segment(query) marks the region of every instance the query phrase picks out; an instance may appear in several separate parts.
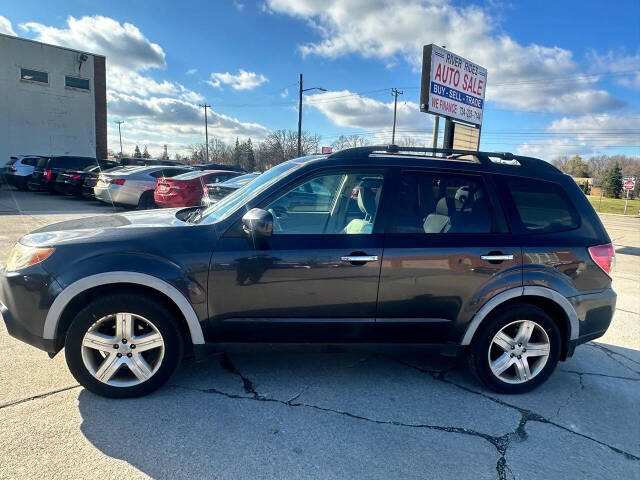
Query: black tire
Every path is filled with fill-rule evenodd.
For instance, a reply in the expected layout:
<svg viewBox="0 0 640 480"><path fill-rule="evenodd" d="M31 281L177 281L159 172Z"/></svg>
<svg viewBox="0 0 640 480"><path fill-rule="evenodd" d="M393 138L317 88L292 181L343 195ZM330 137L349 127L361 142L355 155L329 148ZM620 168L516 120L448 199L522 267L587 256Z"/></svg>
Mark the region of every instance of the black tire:
<svg viewBox="0 0 640 480"><path fill-rule="evenodd" d="M167 382L179 365L183 354L183 336L179 327L164 306L154 300L128 294L114 294L95 299L76 315L67 332L65 342L65 355L68 367L75 379L86 389L98 395L113 398L127 398L143 396L153 392ZM162 336L164 343L164 354L157 370L150 378L136 385L130 386L115 386L104 383L93 376L85 365L82 356L82 342L85 334L92 325L99 319L119 312L125 312L139 315L152 322Z"/></svg>
<svg viewBox="0 0 640 480"><path fill-rule="evenodd" d="M562 336L557 325L542 309L530 304L517 304L501 310L492 315L482 323L472 342L469 357L470 368L474 374L483 385L496 392L507 394L518 394L531 391L546 381L555 369L560 357ZM523 383L516 384L505 382L493 373L490 366L488 357L493 338L502 328L517 320L529 320L533 321L543 328L548 337L550 346L548 359L543 368L531 379Z"/></svg>
<svg viewBox="0 0 640 480"><path fill-rule="evenodd" d="M154 190L150 190L144 192L141 196L138 203L137 209L140 210L154 209L156 206L154 199Z"/></svg>

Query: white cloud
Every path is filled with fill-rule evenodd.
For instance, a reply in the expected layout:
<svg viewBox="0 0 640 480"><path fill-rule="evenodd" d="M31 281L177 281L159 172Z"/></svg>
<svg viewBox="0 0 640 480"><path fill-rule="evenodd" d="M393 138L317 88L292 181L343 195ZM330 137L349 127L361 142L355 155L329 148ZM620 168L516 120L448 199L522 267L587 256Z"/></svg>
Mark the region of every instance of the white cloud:
<svg viewBox="0 0 640 480"><path fill-rule="evenodd" d="M219 88L224 84L231 86L234 90L250 90L255 88L268 81L268 80L264 75L246 71L240 68L238 74L232 74L228 72L222 73L211 73L210 79L207 83L214 87Z"/></svg>
<svg viewBox="0 0 640 480"><path fill-rule="evenodd" d="M625 55L610 51L605 54L599 54L594 51L589 52L588 57L591 63L592 70L598 72L604 72L610 74L615 77L617 83L628 88L636 90L640 90L640 70L638 70L640 63L640 50L634 55Z"/></svg>
<svg viewBox="0 0 640 480"><path fill-rule="evenodd" d="M573 114L599 112L621 106L622 102L612 98L608 92L593 87L598 77L585 76L573 58L571 51L555 46L550 47L534 44L522 45L507 35L496 32L497 20L478 6L462 7L444 0L396 0L392 2L384 0L267 0L270 11L305 19L320 36L321 40L300 46L301 54L335 58L355 53L367 58L376 58L391 66L400 58L419 70L421 63L423 45L436 43L488 68L487 98L509 108L546 112Z"/></svg>
<svg viewBox="0 0 640 480"><path fill-rule="evenodd" d="M101 16L87 16L77 19L72 16L68 16L66 28L57 28L34 22L23 23L19 25L24 31L36 33L39 41L104 55L106 56L110 65L139 71L154 67L165 68L165 52L159 45L148 40L135 25L127 23L122 24L112 18Z"/></svg>
<svg viewBox="0 0 640 480"><path fill-rule="evenodd" d="M289 93L289 92L288 88L285 88L280 94L281 98L287 98Z"/></svg>
<svg viewBox="0 0 640 480"><path fill-rule="evenodd" d="M243 11L245 4L237 0L233 0L233 3L235 7L238 11Z"/></svg>
<svg viewBox="0 0 640 480"><path fill-rule="evenodd" d="M318 110L337 126L360 129L376 141L389 142L391 134L393 119L393 100L386 102L362 96L347 90L315 94L306 96L304 100L305 105ZM397 110L397 126L398 138L406 136L413 137L422 141L431 135L432 117L419 112L419 106L415 103L398 101Z"/></svg>
<svg viewBox="0 0 640 480"><path fill-rule="evenodd" d="M601 115L585 115L577 117L564 117L554 121L546 128L546 134L540 135L536 138L525 142L516 149L518 153L550 159L560 155L569 155L580 154L584 155L600 153L611 148L622 147L638 147L640 143L640 133L629 116L621 115L599 114Z"/></svg>
<svg viewBox="0 0 640 480"><path fill-rule="evenodd" d="M17 35L15 31L13 30L11 21L5 17L1 15L0 16L0 33L2 33L15 36Z"/></svg>
<svg viewBox="0 0 640 480"><path fill-rule="evenodd" d="M197 73L198 71L198 69L194 68L190 68L192 69L189 69L185 72L187 76L188 75L193 75Z"/></svg>

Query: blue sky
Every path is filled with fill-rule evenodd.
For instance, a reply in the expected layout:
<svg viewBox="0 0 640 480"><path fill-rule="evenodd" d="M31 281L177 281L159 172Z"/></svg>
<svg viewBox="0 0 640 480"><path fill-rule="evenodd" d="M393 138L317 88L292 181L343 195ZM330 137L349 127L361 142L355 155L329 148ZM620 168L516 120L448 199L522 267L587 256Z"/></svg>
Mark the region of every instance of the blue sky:
<svg viewBox="0 0 640 480"><path fill-rule="evenodd" d="M305 86L324 86L328 93L312 92L305 98L304 128L320 135L327 146L342 134L358 134L372 142L389 143L392 114L391 87L402 89L398 114L398 136L428 142L433 117L418 112L421 46L432 42L443 46L489 69L481 148L513 151L549 158L563 154L640 153L640 1L615 1L615 8L598 1L470 2L402 0L290 0L168 1L118 1L62 0L57 2L24 0L4 3L0 8L0 31L107 55L108 75L109 146L114 150L117 140L116 119L124 119L125 150L145 143L154 154L167 142L171 154L203 139L202 113L196 105L204 101L212 105L210 134L229 141L250 136L257 142L271 130L297 127L297 75L304 72Z"/></svg>

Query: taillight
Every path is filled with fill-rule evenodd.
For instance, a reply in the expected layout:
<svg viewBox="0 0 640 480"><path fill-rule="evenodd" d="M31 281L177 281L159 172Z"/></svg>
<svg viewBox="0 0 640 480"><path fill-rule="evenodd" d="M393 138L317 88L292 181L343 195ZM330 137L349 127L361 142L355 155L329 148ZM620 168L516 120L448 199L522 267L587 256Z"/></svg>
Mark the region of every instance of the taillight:
<svg viewBox="0 0 640 480"><path fill-rule="evenodd" d="M52 171L50 169L46 169L45 171L44 169L44 175L45 179L50 180L51 180L52 176Z"/></svg>
<svg viewBox="0 0 640 480"><path fill-rule="evenodd" d="M610 275L614 267L615 263L615 253L613 245L610 243L608 244L593 246L588 248L589 253L594 262L607 274Z"/></svg>
<svg viewBox="0 0 640 480"><path fill-rule="evenodd" d="M9 169L8 170L13 173L17 172L17 169L14 167L9 167Z"/></svg>
<svg viewBox="0 0 640 480"><path fill-rule="evenodd" d="M111 184L118 185L124 185L125 183L125 179L119 178L121 179L111 179L109 183Z"/></svg>
<svg viewBox="0 0 640 480"><path fill-rule="evenodd" d="M71 177L72 179L76 180L80 179L81 175L82 174L72 174Z"/></svg>
<svg viewBox="0 0 640 480"><path fill-rule="evenodd" d="M208 195L207 196L209 195L209 191L208 187L204 187L203 191L204 195Z"/></svg>

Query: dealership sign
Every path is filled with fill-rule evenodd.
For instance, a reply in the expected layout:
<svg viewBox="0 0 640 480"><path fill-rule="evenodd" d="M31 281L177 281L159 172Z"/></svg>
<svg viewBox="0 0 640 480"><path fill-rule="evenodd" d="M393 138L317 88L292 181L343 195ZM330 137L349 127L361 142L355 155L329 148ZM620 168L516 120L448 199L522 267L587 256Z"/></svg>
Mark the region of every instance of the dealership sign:
<svg viewBox="0 0 640 480"><path fill-rule="evenodd" d="M432 44L424 46L423 53L422 80L421 87L420 108L422 112L430 113L478 125L482 124L487 76L487 70L441 47Z"/></svg>

